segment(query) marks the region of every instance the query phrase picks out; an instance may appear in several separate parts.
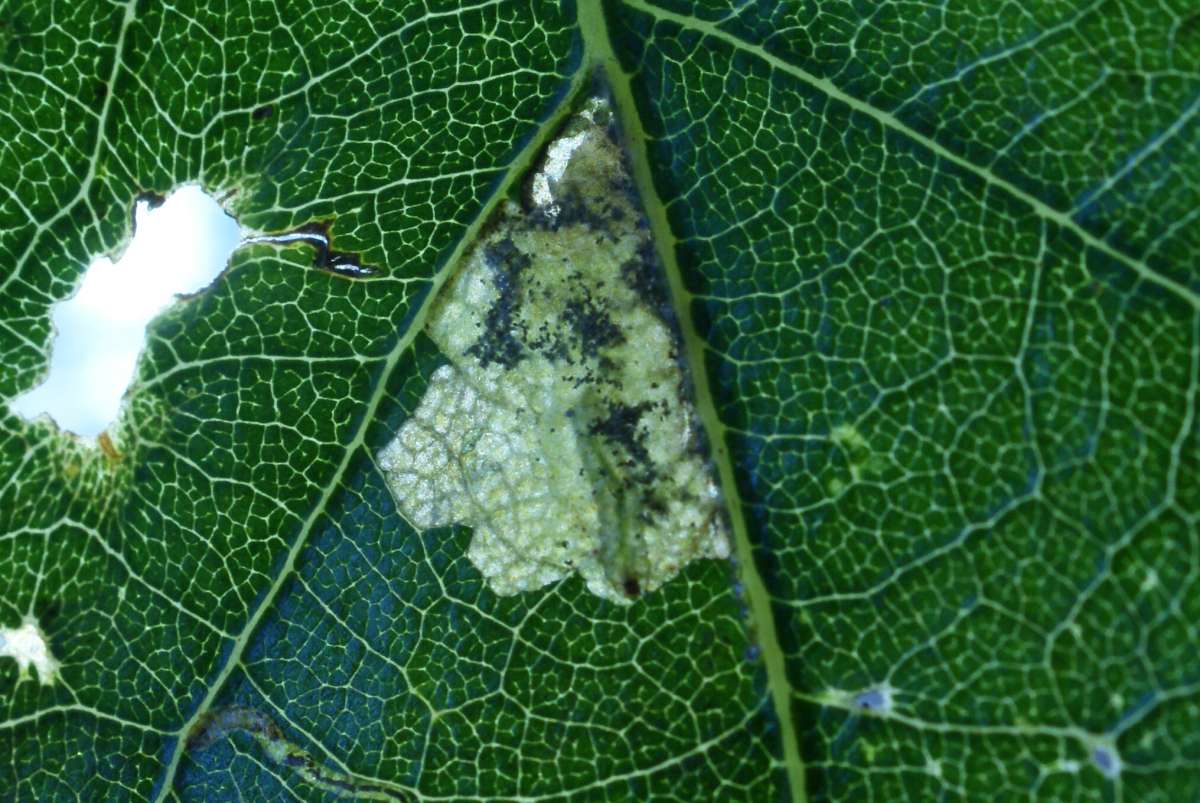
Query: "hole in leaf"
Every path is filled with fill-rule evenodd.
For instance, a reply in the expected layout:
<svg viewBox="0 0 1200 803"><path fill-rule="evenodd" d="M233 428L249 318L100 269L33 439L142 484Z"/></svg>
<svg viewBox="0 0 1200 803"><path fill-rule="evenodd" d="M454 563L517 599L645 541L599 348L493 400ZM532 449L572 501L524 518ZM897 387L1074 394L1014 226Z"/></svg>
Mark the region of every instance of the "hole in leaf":
<svg viewBox="0 0 1200 803"><path fill-rule="evenodd" d="M61 428L89 438L103 432L116 418L145 340L145 326L180 294L194 293L208 285L221 272L239 241L240 227L198 186L184 186L159 203L147 198L136 201L134 237L117 263L105 257L97 258L89 267L75 295L54 307L52 315L55 331L49 374L43 383L9 403L10 409L30 420L47 413Z"/></svg>
<svg viewBox="0 0 1200 803"><path fill-rule="evenodd" d="M60 665L51 652L45 636L34 617L26 616L18 628L0 627L0 658L9 657L16 660L18 667L18 681L30 678L32 668L40 685L53 685L58 677Z"/></svg>

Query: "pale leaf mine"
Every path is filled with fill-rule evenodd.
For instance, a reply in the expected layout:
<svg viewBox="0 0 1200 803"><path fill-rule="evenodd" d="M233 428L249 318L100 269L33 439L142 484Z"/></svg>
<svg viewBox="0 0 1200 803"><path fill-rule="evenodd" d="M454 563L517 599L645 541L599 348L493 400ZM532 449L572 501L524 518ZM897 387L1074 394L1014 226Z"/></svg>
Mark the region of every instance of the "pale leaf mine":
<svg viewBox="0 0 1200 803"><path fill-rule="evenodd" d="M578 571L592 594L625 603L664 584L693 559L727 557L728 548L721 504L706 457L659 265L604 100L592 99L551 144L523 204L508 202L454 272L431 312L427 331L450 362L436 371L417 410L379 459L402 512L420 529L460 523L474 528L468 556L498 595L532 590Z"/></svg>

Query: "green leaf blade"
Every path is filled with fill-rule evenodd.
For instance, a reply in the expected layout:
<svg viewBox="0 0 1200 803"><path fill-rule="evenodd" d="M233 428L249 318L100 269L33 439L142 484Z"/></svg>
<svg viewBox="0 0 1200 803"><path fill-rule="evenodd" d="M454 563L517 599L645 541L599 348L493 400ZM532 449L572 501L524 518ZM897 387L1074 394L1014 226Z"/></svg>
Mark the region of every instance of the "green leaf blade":
<svg viewBox="0 0 1200 803"><path fill-rule="evenodd" d="M611 0L602 5L507 0L462 4L14 4L0 32L0 394L9 399L36 383L48 360L51 305L70 294L87 262L126 241L133 197L200 181L254 233L322 231L372 275L355 281L325 270L311 244L245 244L218 282L155 320L111 453L5 414L0 427L0 629L33 617L62 670L54 683L24 678L9 644L0 665L0 793L18 799L397 799L1188 800L1200 791L1196 578L1200 545L1200 296L1199 19L1186 3L1036 3L1014 6ZM473 534L463 527L418 531L405 521L374 460L420 404L429 375L444 359L422 330L443 283L577 103L595 67L609 80L676 306L734 527L741 584L725 564L705 560L628 606L597 599L576 576L514 597L494 594L466 555Z"/></svg>
<svg viewBox="0 0 1200 803"><path fill-rule="evenodd" d="M954 135L929 135L807 60L788 61L787 44L812 33L752 7L727 15L637 3L617 41L648 137L648 160L677 242L676 253L701 339L722 437L741 478L738 487L788 663L810 792L815 799L986 799L1002 788L1029 798L1133 794L1188 796L1196 776L1131 762L1133 745L1161 736L1143 712L1195 697L1195 679L1161 682L1177 655L1147 647L1156 625L1114 602L1121 588L1157 583L1162 559L1132 556L1161 538L1195 549L1182 446L1195 440L1196 296L1187 261L1144 260L1095 237L1094 220L1077 220L1027 176L1006 177ZM1141 215L1154 208L1149 190L1136 192ZM1177 576L1167 595L1178 599L1190 583ZM745 32L755 26L778 33L772 40ZM1176 191L1186 198L1195 186L1184 177ZM1156 223L1170 241L1170 212ZM1165 381L1145 385L1147 370Z"/></svg>

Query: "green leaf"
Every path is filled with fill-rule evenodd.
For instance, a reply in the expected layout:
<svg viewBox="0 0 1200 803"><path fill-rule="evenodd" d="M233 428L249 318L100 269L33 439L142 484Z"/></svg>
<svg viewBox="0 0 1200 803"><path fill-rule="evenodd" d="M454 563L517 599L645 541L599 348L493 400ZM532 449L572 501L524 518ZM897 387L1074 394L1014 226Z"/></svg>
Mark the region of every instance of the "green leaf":
<svg viewBox="0 0 1200 803"><path fill-rule="evenodd" d="M1189 800L1200 796L1200 424L1200 17L1186 0L940 4L608 0L453 3L83 3L7 3L0 40L0 394L10 400L37 383L49 363L51 305L70 295L90 260L127 242L134 197L198 181L257 233L319 226L373 275L356 280L323 269L309 244L242 246L218 282L155 320L110 451L5 412L0 436L0 799L168 799ZM497 595L468 557L468 528L413 529L390 492L376 458L415 412L445 356L423 329L441 289L596 80L609 86L670 295L729 515L736 565L702 559L632 603L599 598L577 574L530 592Z"/></svg>

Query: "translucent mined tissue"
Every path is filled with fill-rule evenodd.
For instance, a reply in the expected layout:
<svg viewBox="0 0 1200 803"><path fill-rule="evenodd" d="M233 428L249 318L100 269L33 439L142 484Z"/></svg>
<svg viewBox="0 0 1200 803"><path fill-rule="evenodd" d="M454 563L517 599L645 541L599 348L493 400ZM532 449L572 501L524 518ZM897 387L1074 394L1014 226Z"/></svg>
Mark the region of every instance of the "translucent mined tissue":
<svg viewBox="0 0 1200 803"><path fill-rule="evenodd" d="M659 588L695 559L728 557L724 514L699 429L661 269L603 101L593 100L548 149L543 169L533 177L525 206L509 202L460 264L432 309L427 331L449 361L432 375L424 398L393 441L380 453L380 463L402 513L419 529L462 523L475 531L467 554L496 594L510 594L539 588L578 571L589 592L623 604Z"/></svg>

